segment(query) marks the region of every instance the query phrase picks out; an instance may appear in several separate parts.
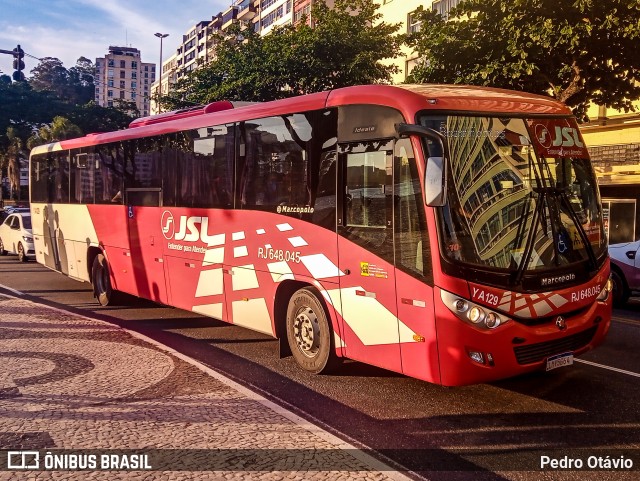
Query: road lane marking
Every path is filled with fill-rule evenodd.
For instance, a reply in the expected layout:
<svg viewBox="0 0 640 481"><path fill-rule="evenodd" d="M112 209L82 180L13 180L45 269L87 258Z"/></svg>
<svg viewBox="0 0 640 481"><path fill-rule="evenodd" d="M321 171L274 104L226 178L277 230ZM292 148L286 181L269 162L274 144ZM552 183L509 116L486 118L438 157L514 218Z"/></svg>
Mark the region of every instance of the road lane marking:
<svg viewBox="0 0 640 481"><path fill-rule="evenodd" d="M640 373L637 373L621 369L608 366L593 362L580 359L574 359L575 362L577 362L609 370L640 378Z"/></svg>
<svg viewBox="0 0 640 481"><path fill-rule="evenodd" d="M626 324L640 327L640 320L631 318L622 317L616 316L612 316L612 320L618 322Z"/></svg>

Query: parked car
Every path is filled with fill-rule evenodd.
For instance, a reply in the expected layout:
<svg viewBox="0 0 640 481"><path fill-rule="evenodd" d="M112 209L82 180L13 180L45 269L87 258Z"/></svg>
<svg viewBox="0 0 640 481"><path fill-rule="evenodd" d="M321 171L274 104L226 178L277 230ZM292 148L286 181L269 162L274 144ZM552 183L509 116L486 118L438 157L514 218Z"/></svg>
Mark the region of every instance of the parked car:
<svg viewBox="0 0 640 481"><path fill-rule="evenodd" d="M0 226L0 255L6 255L7 252L17 254L20 261L25 262L35 254L30 213L28 212L19 212L10 214Z"/></svg>
<svg viewBox="0 0 640 481"><path fill-rule="evenodd" d="M609 252L611 260L611 276L613 283L613 301L614 305L619 306L624 305L632 294L640 290L640 240L635 242L615 244L609 246Z"/></svg>

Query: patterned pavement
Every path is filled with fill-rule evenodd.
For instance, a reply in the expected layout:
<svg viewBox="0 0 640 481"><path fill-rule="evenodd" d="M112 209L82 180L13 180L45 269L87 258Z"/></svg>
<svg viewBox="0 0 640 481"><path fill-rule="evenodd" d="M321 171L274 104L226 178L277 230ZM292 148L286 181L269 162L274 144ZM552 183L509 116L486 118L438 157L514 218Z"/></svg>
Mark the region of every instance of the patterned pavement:
<svg viewBox="0 0 640 481"><path fill-rule="evenodd" d="M217 373L181 355L108 323L79 316L21 299L0 295L0 449L91 451L96 453L135 449L153 452L167 470L133 471L67 470L0 471L0 479L59 480L138 479L142 480L235 479L290 480L407 479L326 432Z"/></svg>

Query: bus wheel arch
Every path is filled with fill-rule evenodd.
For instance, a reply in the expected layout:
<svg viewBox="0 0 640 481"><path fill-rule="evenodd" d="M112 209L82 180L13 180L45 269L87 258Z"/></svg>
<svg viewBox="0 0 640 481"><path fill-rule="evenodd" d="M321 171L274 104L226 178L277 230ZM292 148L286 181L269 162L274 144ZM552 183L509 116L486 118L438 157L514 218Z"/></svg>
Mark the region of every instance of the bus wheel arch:
<svg viewBox="0 0 640 481"><path fill-rule="evenodd" d="M289 348L296 362L305 370L315 374L327 373L336 369L343 359L336 354L334 331L330 314L319 290L311 285L305 285L298 289L290 296L287 304L286 323L286 332Z"/></svg>

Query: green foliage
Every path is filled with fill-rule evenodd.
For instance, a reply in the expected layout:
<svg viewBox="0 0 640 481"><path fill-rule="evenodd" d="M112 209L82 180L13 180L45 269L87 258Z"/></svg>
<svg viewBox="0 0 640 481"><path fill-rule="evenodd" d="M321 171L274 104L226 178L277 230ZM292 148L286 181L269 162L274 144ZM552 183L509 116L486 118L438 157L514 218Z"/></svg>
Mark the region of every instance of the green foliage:
<svg viewBox="0 0 640 481"><path fill-rule="evenodd" d="M640 98L640 56L637 51L640 39L640 2L636 0L577 0L569 1L547 0L516 0L509 2L498 0L466 0L450 13L448 22L434 12L422 10L419 15L423 23L420 32L407 36L407 43L418 52L423 62L414 69L408 82L463 83L516 89L553 96L571 106L578 117L585 119L587 109L591 103L628 111L633 109L632 102Z"/></svg>
<svg viewBox="0 0 640 481"><path fill-rule="evenodd" d="M33 135L27 140L27 147L31 149L36 146L59 141L81 136L82 132L80 128L65 117L56 116L50 124L42 127Z"/></svg>
<svg viewBox="0 0 640 481"><path fill-rule="evenodd" d="M84 57L80 57L77 61L76 66L69 69L65 68L59 59L50 57L45 57L31 72L32 76L30 77L29 82L34 89L38 91L50 91L55 93L57 97L64 101L74 105L81 105L93 100L95 91L94 80L95 69L91 61Z"/></svg>
<svg viewBox="0 0 640 481"><path fill-rule="evenodd" d="M86 133L111 131L126 128L134 116L140 115L137 109L127 102L117 108L103 108L93 103L94 89L93 79L94 69L92 62L84 57L80 57L75 66L67 70L58 59L46 58L32 71L33 76L25 82L13 82L6 76L0 76L0 161L1 173L6 173L6 167L10 159L17 155L26 158L28 154L24 147L32 136L41 140L68 138L69 135L80 136ZM61 127L59 117L78 128L69 128L68 133L60 137ZM45 134L38 137L43 128L52 130L53 134ZM36 140L31 140L30 147L35 144Z"/></svg>
<svg viewBox="0 0 640 481"><path fill-rule="evenodd" d="M252 30L234 26L223 34L216 36L215 61L192 72L177 83L171 94L160 99L164 111L223 99L243 101L268 101L295 95L360 84L390 82L395 66L381 64L382 59L397 57L401 39L396 33L400 26L376 22L380 17L377 4L371 0L337 0L333 9L328 9L323 2L315 2L313 9L314 29L304 24L275 28L269 35L261 36Z"/></svg>

